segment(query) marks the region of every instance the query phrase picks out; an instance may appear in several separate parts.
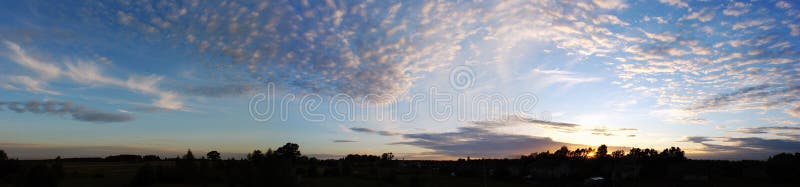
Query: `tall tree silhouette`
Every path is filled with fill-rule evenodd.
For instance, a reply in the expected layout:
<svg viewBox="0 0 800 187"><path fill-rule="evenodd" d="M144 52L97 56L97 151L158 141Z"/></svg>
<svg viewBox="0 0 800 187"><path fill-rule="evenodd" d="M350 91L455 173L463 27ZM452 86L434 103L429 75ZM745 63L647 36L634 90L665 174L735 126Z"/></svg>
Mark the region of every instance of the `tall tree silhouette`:
<svg viewBox="0 0 800 187"><path fill-rule="evenodd" d="M195 158L191 150L189 149L185 155L184 154L183 159L188 160L194 160Z"/></svg>
<svg viewBox="0 0 800 187"><path fill-rule="evenodd" d="M7 154L3 151L5 150L0 150L0 161L7 160L8 158Z"/></svg>

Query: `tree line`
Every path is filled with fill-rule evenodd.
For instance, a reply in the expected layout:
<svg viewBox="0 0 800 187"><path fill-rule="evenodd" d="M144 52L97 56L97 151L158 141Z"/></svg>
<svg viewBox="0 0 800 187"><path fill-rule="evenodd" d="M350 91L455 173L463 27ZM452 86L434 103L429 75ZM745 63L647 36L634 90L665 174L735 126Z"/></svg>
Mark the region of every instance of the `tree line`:
<svg viewBox="0 0 800 187"><path fill-rule="evenodd" d="M60 158L24 164L21 160L9 159L5 152L0 149L0 183L22 186L57 186L62 179L69 176L63 168L64 162L123 162L141 164L128 185L143 186L155 184L226 184L230 186L262 186L266 184L280 186L297 186L303 184L304 179L324 177L340 177L352 179L379 181L383 183L416 186L422 186L439 176L470 178L483 178L546 185L582 181L588 177L599 176L611 181L661 180L668 179L675 181L690 179L703 179L719 177L728 177L736 179L752 178L756 180L766 179L777 181L800 182L800 153L783 153L771 157L766 161L695 161L687 159L683 150L673 147L661 150L633 148L627 151L619 150L610 152L605 144L595 148L579 148L572 150L565 146L552 152L546 151L521 156L517 159L460 159L453 161L434 161L396 160L394 154L368 155L350 154L338 159L319 159L302 155L298 144L288 143L275 149L255 150L240 159L223 159L223 155L217 151L210 151L197 157L191 150L176 158L160 158L154 155L116 155L103 158L64 159ZM764 177L745 173L752 168L763 171Z"/></svg>

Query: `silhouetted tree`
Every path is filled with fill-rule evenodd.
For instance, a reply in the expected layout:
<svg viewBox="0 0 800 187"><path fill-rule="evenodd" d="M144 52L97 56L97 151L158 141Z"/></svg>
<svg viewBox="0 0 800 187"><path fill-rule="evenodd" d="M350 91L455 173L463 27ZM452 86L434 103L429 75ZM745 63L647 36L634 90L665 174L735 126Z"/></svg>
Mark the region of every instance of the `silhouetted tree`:
<svg viewBox="0 0 800 187"><path fill-rule="evenodd" d="M394 158L394 157L393 153L389 152L391 153L383 153L381 156L381 160L385 160L385 161L389 160L393 160Z"/></svg>
<svg viewBox="0 0 800 187"><path fill-rule="evenodd" d="M618 159L623 158L625 155L625 151L623 150L616 150L611 153L611 158Z"/></svg>
<svg viewBox="0 0 800 187"><path fill-rule="evenodd" d="M264 159L264 154L259 150L254 150L253 152L247 155L247 159L251 161L259 161Z"/></svg>
<svg viewBox="0 0 800 187"><path fill-rule="evenodd" d="M661 159L674 161L686 160L685 156L684 155L684 151L683 151L678 147L672 147L668 149L664 149L659 155L659 156Z"/></svg>
<svg viewBox="0 0 800 187"><path fill-rule="evenodd" d="M607 156L608 152L607 147L605 144L603 144L598 147L596 152L595 157L599 159L605 159L608 155Z"/></svg>
<svg viewBox="0 0 800 187"><path fill-rule="evenodd" d="M0 150L0 161L8 160L8 156L7 155L4 151L5 150Z"/></svg>
<svg viewBox="0 0 800 187"><path fill-rule="evenodd" d="M194 160L195 158L191 150L189 149L185 155L184 155L182 159L187 160Z"/></svg>
<svg viewBox="0 0 800 187"><path fill-rule="evenodd" d="M588 154L594 151L592 148L579 148L574 151L568 153L569 157L573 158L582 159L586 159L588 156Z"/></svg>
<svg viewBox="0 0 800 187"><path fill-rule="evenodd" d="M553 157L554 156L558 158L566 158L570 152L569 148L566 146L562 146L561 148L553 153Z"/></svg>
<svg viewBox="0 0 800 187"><path fill-rule="evenodd" d="M767 173L775 179L779 179L784 180L793 179L797 180L800 175L800 158L800 153L793 154L789 153L781 153L770 157L767 161Z"/></svg>
<svg viewBox="0 0 800 187"><path fill-rule="evenodd" d="M221 158L221 154L219 152L215 151L211 151L206 154L206 155L209 160L220 160Z"/></svg>
<svg viewBox="0 0 800 187"><path fill-rule="evenodd" d="M299 146L298 144L290 143L286 143L284 146L280 147L276 150L275 151L276 156L280 158L291 159L295 159L301 156L301 154L299 150Z"/></svg>

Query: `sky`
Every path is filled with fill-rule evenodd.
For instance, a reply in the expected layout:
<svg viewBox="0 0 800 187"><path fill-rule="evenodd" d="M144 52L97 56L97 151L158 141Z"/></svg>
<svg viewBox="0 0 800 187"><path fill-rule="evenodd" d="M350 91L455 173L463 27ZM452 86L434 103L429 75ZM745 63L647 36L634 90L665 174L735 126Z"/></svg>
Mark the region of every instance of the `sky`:
<svg viewBox="0 0 800 187"><path fill-rule="evenodd" d="M304 154L324 158L336 158L349 153L372 154L391 152L403 159L503 158L556 149L564 144L573 148L608 145L615 149L681 147L692 159L763 159L780 152L800 152L800 4L793 1L584 0L480 1L198 1L32 1L0 1L0 148L15 158L29 159L102 156L126 153L174 156L189 149L197 152L218 150L226 157L240 156L255 149L267 150L289 142L299 143Z"/></svg>

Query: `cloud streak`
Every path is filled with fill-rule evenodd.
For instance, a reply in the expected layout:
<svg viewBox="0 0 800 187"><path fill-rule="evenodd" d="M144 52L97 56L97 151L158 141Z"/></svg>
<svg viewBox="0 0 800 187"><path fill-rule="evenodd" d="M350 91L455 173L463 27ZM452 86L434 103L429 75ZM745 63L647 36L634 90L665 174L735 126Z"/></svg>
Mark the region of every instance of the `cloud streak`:
<svg viewBox="0 0 800 187"><path fill-rule="evenodd" d="M367 128L357 127L353 127L349 129L352 131L362 133L366 133L375 134L383 136L395 136L400 135L399 133L381 130L375 130Z"/></svg>
<svg viewBox="0 0 800 187"><path fill-rule="evenodd" d="M1 112L4 105L9 110L18 113L22 113L29 112L35 114L64 115L69 115L74 120L86 122L101 123L108 123L127 122L135 119L132 115L125 113L114 113L101 111L74 104L70 102L50 101L30 101L26 102L6 101L0 101L0 110Z"/></svg>

